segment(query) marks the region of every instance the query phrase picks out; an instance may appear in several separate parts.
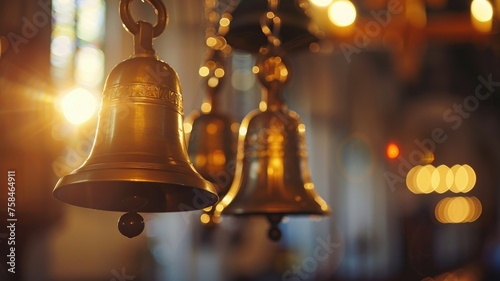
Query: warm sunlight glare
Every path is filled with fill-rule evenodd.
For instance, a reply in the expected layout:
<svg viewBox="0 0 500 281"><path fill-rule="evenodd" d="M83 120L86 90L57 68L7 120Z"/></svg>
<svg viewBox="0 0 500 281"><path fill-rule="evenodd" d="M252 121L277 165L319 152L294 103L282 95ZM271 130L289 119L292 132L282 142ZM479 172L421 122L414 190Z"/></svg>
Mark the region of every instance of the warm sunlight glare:
<svg viewBox="0 0 500 281"><path fill-rule="evenodd" d="M481 22L486 22L491 20L493 15L493 8L490 2L486 0L473 0L471 4L470 11L471 9L471 15L477 20Z"/></svg>
<svg viewBox="0 0 500 281"><path fill-rule="evenodd" d="M61 101L61 104L64 116L70 122L76 125L81 124L88 120L93 116L97 109L97 102L94 96L88 91L82 88L76 88L64 96Z"/></svg>
<svg viewBox="0 0 500 281"><path fill-rule="evenodd" d="M328 16L331 22L336 25L340 27L345 27L350 25L354 23L357 14L356 9L352 2L347 0L337 0L331 4L328 10Z"/></svg>
<svg viewBox="0 0 500 281"><path fill-rule="evenodd" d="M333 1L331 0L310 0L310 3L316 6L321 7L325 7L329 5Z"/></svg>
<svg viewBox="0 0 500 281"><path fill-rule="evenodd" d="M93 94L86 90L82 88L78 88L71 91L64 96L61 101L62 110L64 115L68 121L76 125L84 123L92 117L96 111L97 107L97 103L96 99Z"/></svg>

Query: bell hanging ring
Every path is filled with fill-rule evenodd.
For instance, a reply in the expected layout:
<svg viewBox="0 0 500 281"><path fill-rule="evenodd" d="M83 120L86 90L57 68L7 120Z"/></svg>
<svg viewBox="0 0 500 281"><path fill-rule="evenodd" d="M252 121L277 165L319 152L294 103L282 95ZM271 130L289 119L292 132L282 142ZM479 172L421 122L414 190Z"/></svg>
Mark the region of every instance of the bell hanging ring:
<svg viewBox="0 0 500 281"><path fill-rule="evenodd" d="M155 8L159 16L157 24L153 27L150 23L133 21L130 15L129 6L132 0L121 0L120 5L120 14L126 29L134 35L134 55L115 66L108 76L104 87L96 135L90 155L83 165L59 180L52 194L61 201L77 206L102 210L127 212L119 221L119 229L125 236L132 237L141 233L145 223L137 212L172 212L202 209L215 204L218 199L214 186L199 174L188 159L183 130L183 110L181 89L178 75L170 65L158 59L152 46L152 39L161 34L167 23L167 11L161 0L148 0Z"/></svg>

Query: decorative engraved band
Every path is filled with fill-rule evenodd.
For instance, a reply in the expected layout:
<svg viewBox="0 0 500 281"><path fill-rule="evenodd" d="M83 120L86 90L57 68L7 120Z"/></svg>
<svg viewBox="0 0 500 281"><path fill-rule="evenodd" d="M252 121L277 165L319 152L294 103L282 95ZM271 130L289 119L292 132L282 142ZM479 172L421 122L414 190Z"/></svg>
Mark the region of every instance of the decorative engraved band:
<svg viewBox="0 0 500 281"><path fill-rule="evenodd" d="M164 102L172 105L176 107L178 111L182 113L183 111L182 94L174 92L166 88L155 85L138 83L136 84L126 84L114 85L106 89L103 94L104 99L109 101L119 99L133 97L138 97L147 98L158 99Z"/></svg>

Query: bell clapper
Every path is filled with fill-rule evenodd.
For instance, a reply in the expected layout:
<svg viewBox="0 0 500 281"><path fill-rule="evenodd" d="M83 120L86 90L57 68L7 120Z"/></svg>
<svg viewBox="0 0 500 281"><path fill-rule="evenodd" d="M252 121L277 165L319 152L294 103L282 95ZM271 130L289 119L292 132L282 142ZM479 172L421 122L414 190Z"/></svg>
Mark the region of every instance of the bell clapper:
<svg viewBox="0 0 500 281"><path fill-rule="evenodd" d="M129 238L132 238L141 234L144 229L144 220L142 216L136 212L134 211L130 211L132 212L128 212L121 216L118 222L118 228L121 234Z"/></svg>
<svg viewBox="0 0 500 281"><path fill-rule="evenodd" d="M268 234L269 239L276 242L280 240L282 235L281 231L279 227L279 224L284 216L281 214L268 214L267 217L268 220L271 225Z"/></svg>
<svg viewBox="0 0 500 281"><path fill-rule="evenodd" d="M136 212L145 206L146 206L148 201L146 198L138 196L130 196L122 200L124 206L131 211L121 216L118 222L118 228L121 234L129 238L135 237L142 233L144 229L144 218Z"/></svg>

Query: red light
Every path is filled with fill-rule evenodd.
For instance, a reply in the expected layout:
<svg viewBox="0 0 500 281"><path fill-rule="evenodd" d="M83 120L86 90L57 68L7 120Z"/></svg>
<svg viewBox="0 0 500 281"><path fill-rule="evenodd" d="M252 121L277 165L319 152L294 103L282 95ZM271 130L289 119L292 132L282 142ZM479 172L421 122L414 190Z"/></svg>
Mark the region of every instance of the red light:
<svg viewBox="0 0 500 281"><path fill-rule="evenodd" d="M386 150L386 154L389 159L394 159L398 157L399 155L399 148L396 144L391 142L391 143L388 144Z"/></svg>

